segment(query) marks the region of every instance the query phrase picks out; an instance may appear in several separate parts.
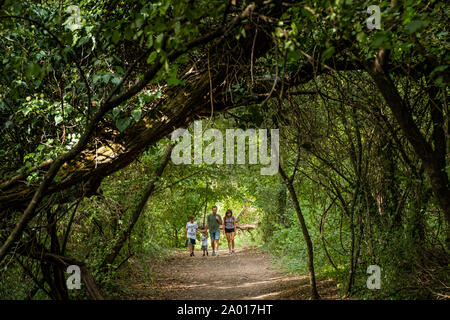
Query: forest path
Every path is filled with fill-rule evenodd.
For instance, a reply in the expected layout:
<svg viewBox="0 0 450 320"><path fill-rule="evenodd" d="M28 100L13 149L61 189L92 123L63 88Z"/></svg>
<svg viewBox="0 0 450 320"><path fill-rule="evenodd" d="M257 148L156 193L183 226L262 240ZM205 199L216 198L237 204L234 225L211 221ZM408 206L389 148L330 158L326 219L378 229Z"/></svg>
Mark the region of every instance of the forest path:
<svg viewBox="0 0 450 320"><path fill-rule="evenodd" d="M282 272L276 268L269 254L254 247L247 246L237 249L235 254L230 255L227 250L220 250L219 256L208 256L203 257L199 249L194 257L190 257L187 250L183 251L178 250L174 252L167 258L156 263L148 261L151 266L151 273L155 278L151 281L143 281L139 276L142 272L134 268L136 278L127 284L133 293L130 299L162 299L174 300L178 299L197 300L217 299L221 300L234 299L309 299L309 280L308 275L295 275ZM322 279L317 282L319 292L324 299L337 299L337 293L336 283L331 279Z"/></svg>

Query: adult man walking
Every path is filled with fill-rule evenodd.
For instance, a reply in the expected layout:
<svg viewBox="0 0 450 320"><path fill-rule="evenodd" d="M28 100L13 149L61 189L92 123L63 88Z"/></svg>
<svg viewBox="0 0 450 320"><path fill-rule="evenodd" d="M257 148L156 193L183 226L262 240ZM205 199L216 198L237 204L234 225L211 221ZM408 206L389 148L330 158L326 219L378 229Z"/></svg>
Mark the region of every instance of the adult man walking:
<svg viewBox="0 0 450 320"><path fill-rule="evenodd" d="M208 215L207 220L206 228L209 229L211 239L212 255L213 256L220 254L218 253L219 247L220 227L222 223L222 219L220 215L218 214L217 213L217 206L213 206L212 209L212 213Z"/></svg>

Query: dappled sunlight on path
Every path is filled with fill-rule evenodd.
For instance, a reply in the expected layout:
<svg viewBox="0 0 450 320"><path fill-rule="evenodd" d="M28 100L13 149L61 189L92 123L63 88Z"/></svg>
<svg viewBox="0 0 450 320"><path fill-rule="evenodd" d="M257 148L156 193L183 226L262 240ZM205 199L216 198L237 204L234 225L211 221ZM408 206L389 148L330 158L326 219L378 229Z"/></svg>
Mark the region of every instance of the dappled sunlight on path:
<svg viewBox="0 0 450 320"><path fill-rule="evenodd" d="M236 249L236 254L229 255L227 250L220 250L219 256L202 257L200 250L196 252L196 256L190 257L187 251L175 251L171 256L164 260L152 265L153 281L139 281L139 276L134 283L130 284L134 299L193 299L197 300L220 299L309 299L309 275L296 275L284 273L277 269L274 265L269 254L254 247L245 247ZM337 299L336 283L330 279L318 280L318 289L323 299Z"/></svg>

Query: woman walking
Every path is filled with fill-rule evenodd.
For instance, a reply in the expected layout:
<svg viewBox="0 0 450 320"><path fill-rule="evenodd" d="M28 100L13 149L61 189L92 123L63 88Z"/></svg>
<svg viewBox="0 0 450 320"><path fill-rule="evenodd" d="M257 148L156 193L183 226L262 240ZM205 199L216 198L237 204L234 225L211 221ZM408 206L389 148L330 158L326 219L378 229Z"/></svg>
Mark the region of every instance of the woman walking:
<svg viewBox="0 0 450 320"><path fill-rule="evenodd" d="M226 212L224 219L224 226L226 237L228 242L229 254L235 253L234 246L234 241L236 226L235 218L233 216L232 210L228 209Z"/></svg>

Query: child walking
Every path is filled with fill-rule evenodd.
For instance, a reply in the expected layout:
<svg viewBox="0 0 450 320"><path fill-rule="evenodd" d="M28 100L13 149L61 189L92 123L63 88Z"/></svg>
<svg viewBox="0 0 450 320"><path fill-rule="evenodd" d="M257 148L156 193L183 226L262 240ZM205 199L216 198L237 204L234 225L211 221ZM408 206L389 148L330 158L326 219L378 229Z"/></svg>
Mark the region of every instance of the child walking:
<svg viewBox="0 0 450 320"><path fill-rule="evenodd" d="M196 243L196 232L198 228L198 224L194 221L194 217L193 216L189 216L189 220L186 225L185 234L185 238L187 241L189 237L189 246L190 256L193 257L194 255L194 247Z"/></svg>
<svg viewBox="0 0 450 320"><path fill-rule="evenodd" d="M207 231L204 231L203 230L201 239L202 243L202 248L201 248L203 252L203 256L205 256L205 252L207 257L209 255L208 250L208 235Z"/></svg>

